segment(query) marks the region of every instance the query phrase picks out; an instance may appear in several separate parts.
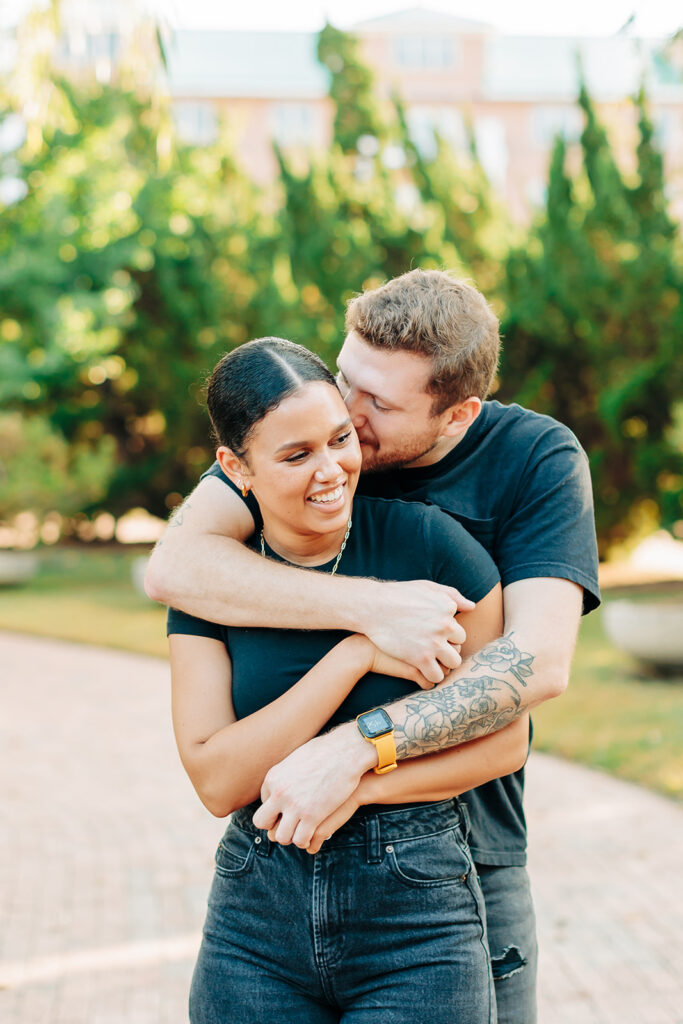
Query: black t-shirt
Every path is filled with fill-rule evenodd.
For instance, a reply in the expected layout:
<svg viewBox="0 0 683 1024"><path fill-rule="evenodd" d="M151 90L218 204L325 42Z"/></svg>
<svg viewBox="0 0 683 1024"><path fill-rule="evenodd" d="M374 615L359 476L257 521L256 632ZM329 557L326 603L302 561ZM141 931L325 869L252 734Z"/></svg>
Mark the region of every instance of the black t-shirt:
<svg viewBox="0 0 683 1024"><path fill-rule="evenodd" d="M571 430L553 419L519 407L488 400L461 442L439 462L422 468L403 468L360 476L359 493L435 504L458 520L491 554L500 572L503 586L520 580L537 577L555 577L571 580L584 588L584 614L599 605L598 562L591 481L587 458Z"/></svg>
<svg viewBox="0 0 683 1024"><path fill-rule="evenodd" d="M587 458L571 430L553 419L520 407L488 400L460 443L438 463L421 468L402 468L361 475L358 493L438 506L465 527L488 551L500 572L503 586L527 578L552 577L570 580L584 588L584 614L599 606L598 563L591 482ZM523 865L526 859L526 826L523 808L524 769L471 791L460 798L466 803L471 825L471 846L475 862L488 866ZM262 525L258 506L250 492L247 501L258 531ZM230 483L215 463L207 473ZM412 578L425 578L417 564ZM465 587L458 588L467 596L476 599Z"/></svg>
<svg viewBox="0 0 683 1024"><path fill-rule="evenodd" d="M400 501L358 496L354 501L352 527L338 570L339 575L370 576L385 580L431 579L472 593L475 601L484 597L499 581L499 574L490 556L461 526L438 509ZM246 628L218 625L169 608L167 632L199 635L222 641L228 649L232 665L232 698L236 717L243 718L277 699L301 678L348 633L342 631L320 630L291 630L251 627ZM394 701L418 689L415 682L370 672L360 680L323 729L352 719L362 712ZM260 549L260 537L256 533L248 543L256 550ZM333 560L317 567L316 571L331 572ZM269 557L281 560L266 546Z"/></svg>

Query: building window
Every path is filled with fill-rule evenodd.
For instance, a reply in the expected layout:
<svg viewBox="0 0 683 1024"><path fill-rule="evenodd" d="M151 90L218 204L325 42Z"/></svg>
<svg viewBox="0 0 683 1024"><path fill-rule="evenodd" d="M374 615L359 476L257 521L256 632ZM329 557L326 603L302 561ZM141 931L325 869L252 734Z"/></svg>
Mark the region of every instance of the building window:
<svg viewBox="0 0 683 1024"><path fill-rule="evenodd" d="M304 145L312 145L315 140L315 125L314 110L312 104L289 102L282 102L274 105L271 111L271 127L272 135L276 142L283 146Z"/></svg>
<svg viewBox="0 0 683 1024"><path fill-rule="evenodd" d="M218 121L216 108L213 104L204 102L176 102L173 106L173 117L178 134L182 141L195 145L209 145L217 140L218 132Z"/></svg>
<svg viewBox="0 0 683 1024"><path fill-rule="evenodd" d="M415 105L410 107L406 114L409 133L411 140L425 159L433 159L437 152L437 135L455 149L463 149L466 145L466 131L461 113L452 107Z"/></svg>
<svg viewBox="0 0 683 1024"><path fill-rule="evenodd" d="M399 66L407 68L437 69L450 68L455 64L455 41L449 37L434 35L403 35L397 37L395 41L395 60Z"/></svg>
<svg viewBox="0 0 683 1024"><path fill-rule="evenodd" d="M485 116L477 119L474 126L474 131L477 153L482 166L490 181L495 185L501 187L505 184L507 176L508 158L508 150L504 122L500 117Z"/></svg>
<svg viewBox="0 0 683 1024"><path fill-rule="evenodd" d="M116 62L121 50L121 40L119 34L115 32L90 33L82 30L64 32L58 39L56 52L60 60L72 66L90 66L103 59Z"/></svg>

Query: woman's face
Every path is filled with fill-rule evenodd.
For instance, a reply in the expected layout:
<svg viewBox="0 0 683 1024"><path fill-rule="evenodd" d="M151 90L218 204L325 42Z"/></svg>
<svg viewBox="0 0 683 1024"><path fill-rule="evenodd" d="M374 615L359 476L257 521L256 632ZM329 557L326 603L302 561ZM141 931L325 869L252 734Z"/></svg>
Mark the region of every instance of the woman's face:
<svg viewBox="0 0 683 1024"><path fill-rule="evenodd" d="M244 478L257 498L267 531L301 534L328 534L346 527L361 466L360 444L343 400L336 387L324 382L311 382L283 401L256 425L247 452L248 469Z"/></svg>

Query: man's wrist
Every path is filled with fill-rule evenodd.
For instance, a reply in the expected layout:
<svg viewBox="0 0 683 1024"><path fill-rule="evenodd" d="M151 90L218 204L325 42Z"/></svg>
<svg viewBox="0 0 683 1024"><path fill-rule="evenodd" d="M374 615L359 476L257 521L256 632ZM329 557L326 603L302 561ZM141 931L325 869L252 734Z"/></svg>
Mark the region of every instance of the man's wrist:
<svg viewBox="0 0 683 1024"><path fill-rule="evenodd" d="M334 730L337 740L347 753L353 764L359 770L359 777L378 765L378 755L375 746L362 736L355 721L346 723Z"/></svg>
<svg viewBox="0 0 683 1024"><path fill-rule="evenodd" d="M371 631L370 622L373 610L380 598L380 590L384 585L381 581L365 578L339 577L336 582L343 585L346 589L346 599L338 605L342 620L341 625L349 631L366 635Z"/></svg>

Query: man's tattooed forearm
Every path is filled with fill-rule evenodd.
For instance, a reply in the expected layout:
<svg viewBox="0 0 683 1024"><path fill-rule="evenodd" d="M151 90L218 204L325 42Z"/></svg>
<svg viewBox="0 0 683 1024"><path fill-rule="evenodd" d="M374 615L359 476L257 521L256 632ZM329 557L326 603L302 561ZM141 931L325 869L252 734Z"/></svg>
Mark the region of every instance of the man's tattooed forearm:
<svg viewBox="0 0 683 1024"><path fill-rule="evenodd" d="M519 651L512 639L511 633L488 645L471 658L471 675L454 678L431 691L421 691L404 702L403 720L396 724L394 735L398 758L409 758L459 744L501 729L525 712L526 708L521 692L532 673L533 655Z"/></svg>

